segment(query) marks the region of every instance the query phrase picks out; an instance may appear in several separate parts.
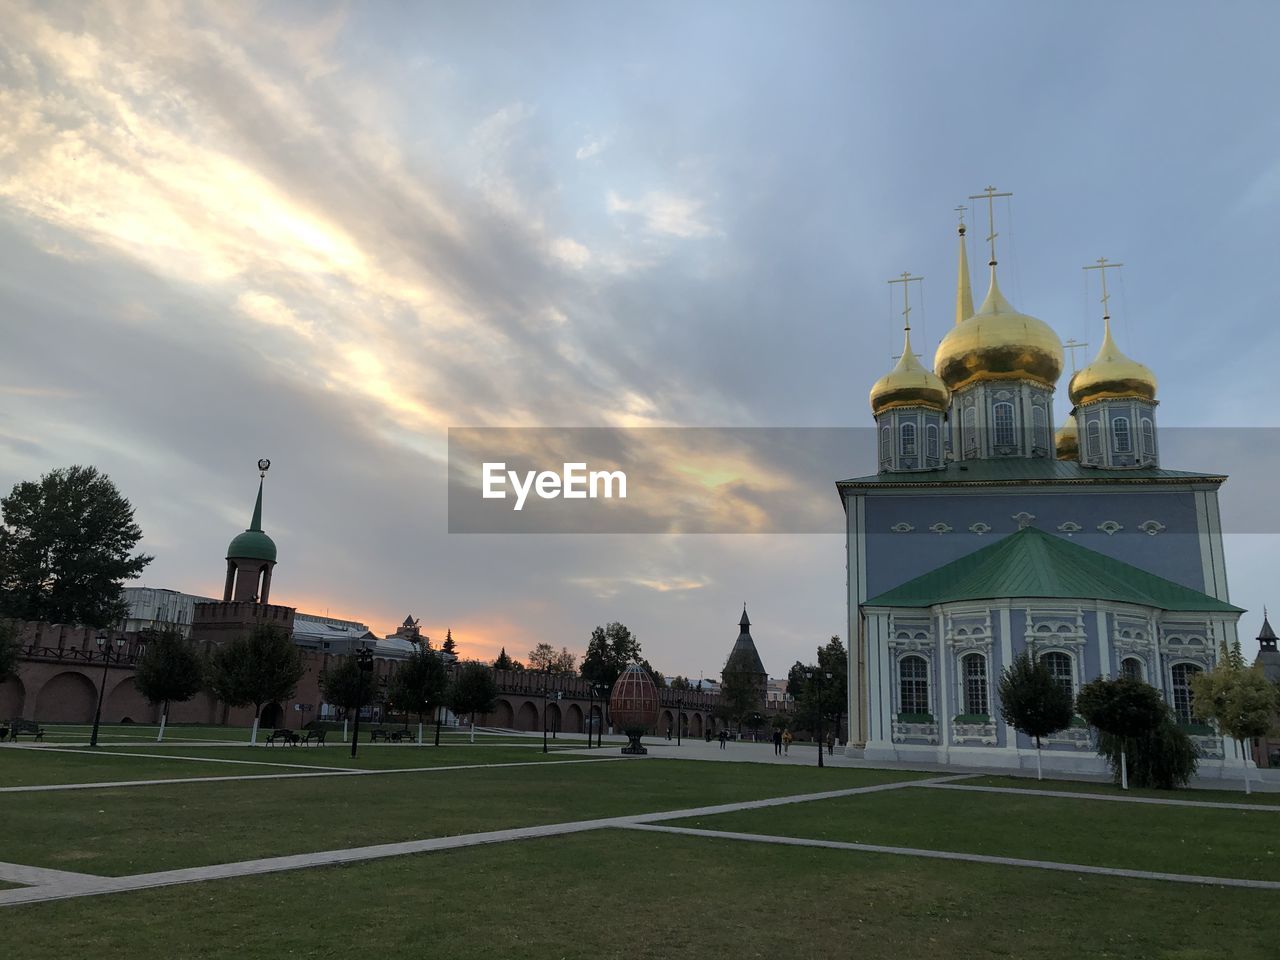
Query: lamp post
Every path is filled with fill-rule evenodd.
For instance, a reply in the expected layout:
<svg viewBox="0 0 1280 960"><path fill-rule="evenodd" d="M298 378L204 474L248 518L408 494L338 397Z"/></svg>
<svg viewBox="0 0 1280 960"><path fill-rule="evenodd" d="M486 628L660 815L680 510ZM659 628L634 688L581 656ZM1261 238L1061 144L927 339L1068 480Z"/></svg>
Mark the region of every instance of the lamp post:
<svg viewBox="0 0 1280 960"><path fill-rule="evenodd" d="M373 672L373 653L366 647L362 647L355 655L359 674L351 751L350 755L352 759L356 758L359 737L360 713L362 707L363 693L365 682L365 675Z"/></svg>
<svg viewBox="0 0 1280 960"><path fill-rule="evenodd" d="M105 690L111 653L108 638L105 633L101 632L96 636L96 643L103 656L103 670L101 682L93 724L90 743L91 747L97 747L101 715L105 694ZM115 641L117 650L123 648L125 641L123 637L117 637Z"/></svg>
<svg viewBox="0 0 1280 960"><path fill-rule="evenodd" d="M588 682L589 709L587 717L586 730L588 735L587 740L587 745L589 749L593 747L593 728L595 716L595 684Z"/></svg>
<svg viewBox="0 0 1280 960"><path fill-rule="evenodd" d="M677 699L677 715L676 719L677 739L677 746L681 746L681 741L683 721L684 698L682 696Z"/></svg>
<svg viewBox="0 0 1280 960"><path fill-rule="evenodd" d="M809 676L814 681L817 719L816 730L818 765L821 769L824 765L823 758L823 751L824 739L822 734L823 730L822 697L822 682L823 678L830 680L832 676L830 672L825 672L816 668L809 671Z"/></svg>
<svg viewBox="0 0 1280 960"><path fill-rule="evenodd" d="M548 709L548 704L550 700L559 701L562 697L562 693L558 691L552 692L545 685L542 691L542 697L544 701L543 720L543 750L544 754L549 753L548 742L548 727L547 723Z"/></svg>
<svg viewBox="0 0 1280 960"><path fill-rule="evenodd" d="M608 696L611 690L609 685L601 683L594 683L593 687L596 697L601 700L600 723L597 734L597 746L602 748L602 740L603 728L605 724L605 712L608 701Z"/></svg>

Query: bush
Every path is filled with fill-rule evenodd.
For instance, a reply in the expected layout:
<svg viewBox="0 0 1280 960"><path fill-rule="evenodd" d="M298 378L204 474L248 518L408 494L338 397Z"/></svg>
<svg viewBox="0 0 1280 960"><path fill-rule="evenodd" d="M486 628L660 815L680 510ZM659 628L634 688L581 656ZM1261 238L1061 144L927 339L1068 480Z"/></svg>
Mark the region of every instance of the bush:
<svg viewBox="0 0 1280 960"><path fill-rule="evenodd" d="M1199 754L1197 747L1184 730L1175 723L1171 717L1166 716L1154 729L1144 735L1126 740L1100 732L1098 739L1098 752L1107 758L1111 765L1115 782L1120 782L1120 752L1122 741L1127 757L1129 779L1132 786L1170 790L1185 786L1196 772Z"/></svg>

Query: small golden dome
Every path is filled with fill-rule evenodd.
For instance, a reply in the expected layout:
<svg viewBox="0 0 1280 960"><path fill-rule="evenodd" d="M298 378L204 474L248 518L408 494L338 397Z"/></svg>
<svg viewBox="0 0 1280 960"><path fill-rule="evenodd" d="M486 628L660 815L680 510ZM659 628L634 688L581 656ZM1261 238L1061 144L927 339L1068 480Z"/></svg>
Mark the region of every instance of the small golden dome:
<svg viewBox="0 0 1280 960"><path fill-rule="evenodd" d="M1105 331L1102 346L1095 360L1075 373L1069 383L1068 392L1072 403L1078 405L1104 399L1135 398L1151 401L1155 400L1157 381L1150 368L1129 358L1118 349L1112 337L1109 317L1104 317Z"/></svg>
<svg viewBox="0 0 1280 960"><path fill-rule="evenodd" d="M1060 339L1047 324L1037 318L1016 312L999 290L993 267L990 289L977 313L950 329L940 343L935 358L934 369L952 392L976 381L1025 379L1040 383L1052 389L1060 376L1063 364L1063 349Z"/></svg>
<svg viewBox="0 0 1280 960"><path fill-rule="evenodd" d="M1070 413L1055 435L1056 459L1061 460L1079 460L1078 439L1078 426L1075 416Z"/></svg>
<svg viewBox="0 0 1280 960"><path fill-rule="evenodd" d="M903 353L894 369L876 381L871 389L869 398L873 414L878 416L887 409L909 406L925 406L945 412L949 401L949 391L943 381L921 365L912 351L908 328L905 335Z"/></svg>

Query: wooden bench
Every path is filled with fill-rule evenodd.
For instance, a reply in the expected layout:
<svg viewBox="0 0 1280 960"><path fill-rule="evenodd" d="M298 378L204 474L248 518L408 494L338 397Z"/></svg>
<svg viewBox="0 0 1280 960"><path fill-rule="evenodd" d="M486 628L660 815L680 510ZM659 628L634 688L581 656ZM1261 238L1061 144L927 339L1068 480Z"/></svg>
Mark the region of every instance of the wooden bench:
<svg viewBox="0 0 1280 960"><path fill-rule="evenodd" d="M267 738L267 745L273 745L278 742L290 745L298 745L300 741L299 736L291 730L285 729L277 729Z"/></svg>
<svg viewBox="0 0 1280 960"><path fill-rule="evenodd" d="M19 718L15 718L10 724L8 732L8 739L13 742L17 741L20 734L31 734L36 741L43 741L45 731L36 722Z"/></svg>
<svg viewBox="0 0 1280 960"><path fill-rule="evenodd" d="M312 729L307 731L305 735L301 740L302 746L314 744L318 746L325 746L325 739L328 731L325 729Z"/></svg>
<svg viewBox="0 0 1280 960"><path fill-rule="evenodd" d="M392 731L376 728L371 731L371 742L377 742L380 740L387 742L392 742Z"/></svg>

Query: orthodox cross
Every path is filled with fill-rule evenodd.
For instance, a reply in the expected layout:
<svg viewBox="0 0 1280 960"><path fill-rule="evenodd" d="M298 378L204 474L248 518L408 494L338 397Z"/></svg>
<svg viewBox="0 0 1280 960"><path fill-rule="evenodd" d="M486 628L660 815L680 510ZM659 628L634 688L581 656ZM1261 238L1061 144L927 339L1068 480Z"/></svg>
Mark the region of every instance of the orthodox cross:
<svg viewBox="0 0 1280 960"><path fill-rule="evenodd" d="M1108 302L1109 296L1106 283L1105 274L1106 269L1111 268L1118 268L1125 265L1122 263L1114 263L1110 262L1104 257L1099 257L1094 266L1092 265L1081 268L1087 270L1096 269L1100 271L1102 291L1101 303L1103 304L1104 312L1104 319L1110 319Z"/></svg>
<svg viewBox="0 0 1280 960"><path fill-rule="evenodd" d="M1070 351L1073 369L1074 373L1077 369L1075 349L1080 348L1087 347L1088 343L1076 341L1073 337L1064 342L1064 347Z"/></svg>
<svg viewBox="0 0 1280 960"><path fill-rule="evenodd" d="M989 208L989 235L987 239L990 245L990 259L989 266L996 266L995 245L995 239L997 235L994 226L994 197L1012 197L1012 192L997 192L995 187L988 185L983 192L977 195L970 195L968 199L987 199Z"/></svg>
<svg viewBox="0 0 1280 960"><path fill-rule="evenodd" d="M957 213L959 222L959 230L962 235L965 231L965 221L964 223L965 214L968 209L968 207L964 205L959 205L953 209Z"/></svg>
<svg viewBox="0 0 1280 960"><path fill-rule="evenodd" d="M909 300L909 283L922 281L923 277L912 276L910 271L904 271L898 278L887 281L890 284L902 284L904 291L904 308L903 312L904 322L904 331L909 332L910 328L909 315L911 311ZM894 355L892 359L899 359L902 355ZM913 352L912 356L919 356Z"/></svg>

